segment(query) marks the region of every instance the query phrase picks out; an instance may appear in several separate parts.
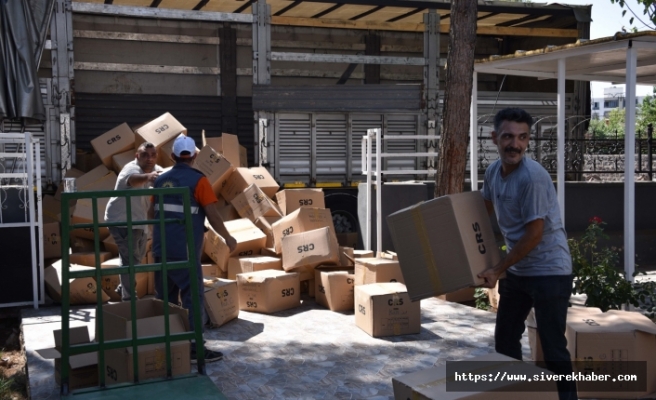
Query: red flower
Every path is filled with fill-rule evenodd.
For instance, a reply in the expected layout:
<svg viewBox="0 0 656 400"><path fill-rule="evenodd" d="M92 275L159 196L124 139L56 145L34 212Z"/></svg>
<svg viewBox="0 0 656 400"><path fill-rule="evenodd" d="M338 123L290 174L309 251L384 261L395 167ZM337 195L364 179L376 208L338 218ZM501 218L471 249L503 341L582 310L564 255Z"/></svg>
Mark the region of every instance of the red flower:
<svg viewBox="0 0 656 400"><path fill-rule="evenodd" d="M589 222L591 224L601 224L603 222L601 218L597 216L595 216L591 218L590 217Z"/></svg>

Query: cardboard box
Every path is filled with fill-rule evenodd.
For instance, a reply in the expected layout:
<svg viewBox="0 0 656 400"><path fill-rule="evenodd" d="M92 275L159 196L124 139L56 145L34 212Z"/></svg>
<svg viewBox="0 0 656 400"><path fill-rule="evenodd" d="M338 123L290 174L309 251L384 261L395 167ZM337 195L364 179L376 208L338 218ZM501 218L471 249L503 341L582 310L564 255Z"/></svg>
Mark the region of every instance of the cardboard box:
<svg viewBox="0 0 656 400"><path fill-rule="evenodd" d="M156 299L144 299L136 302L137 312L136 324L137 328L137 337L158 336L163 336L165 327L164 310L163 302ZM130 338L132 334L131 302L122 302L103 306L104 330L104 337L106 341ZM165 377L167 368L164 344L143 345L138 347L139 381ZM106 378L107 384L112 384L132 381L134 376L133 365L133 347L115 349L107 351L105 357L107 373ZM177 341L171 343L172 376L182 375L191 373L190 348L189 341ZM187 310L169 303L169 328L171 334L189 331Z"/></svg>
<svg viewBox="0 0 656 400"><path fill-rule="evenodd" d="M453 292L438 296L438 298L446 301L458 303L472 302L474 299L475 288L464 288Z"/></svg>
<svg viewBox="0 0 656 400"><path fill-rule="evenodd" d="M210 263L204 263L201 265L202 269L202 273L203 277L208 278L220 278L221 272L222 272L216 264Z"/></svg>
<svg viewBox="0 0 656 400"><path fill-rule="evenodd" d="M594 385L586 386L578 384L578 397L583 398L639 398L656 392L656 324L642 314L635 312L612 310L602 313L571 307L568 311L567 326L566 331L567 347L573 360L582 362L575 363L575 372L585 373L591 369L598 374L637 373L629 369L631 361L643 361L647 363L646 380L646 391L637 391L641 382L606 382L608 390L611 386L613 391L596 389ZM616 368L626 368L623 372ZM612 365L609 361L617 362Z"/></svg>
<svg viewBox="0 0 656 400"><path fill-rule="evenodd" d="M132 149L127 151L116 154L112 156L112 169L119 175L121 171L125 166L136 158L136 150Z"/></svg>
<svg viewBox="0 0 656 400"><path fill-rule="evenodd" d="M265 195L257 185L252 184L241 193L234 197L231 203L235 208L238 214L243 218L247 218L254 222L261 217L282 218L282 213L278 207L270 198Z"/></svg>
<svg viewBox="0 0 656 400"><path fill-rule="evenodd" d="M55 221L56 222L43 222L43 245L44 259L55 258L61 257L61 246L62 248L61 238L60 223Z"/></svg>
<svg viewBox="0 0 656 400"><path fill-rule="evenodd" d="M272 198L278 190L279 186L275 180L270 174L266 168L262 167L254 167L252 168L237 168L230 176L224 188L222 189L221 194L227 201L231 201L240 193L252 184L256 184L269 198Z"/></svg>
<svg viewBox="0 0 656 400"><path fill-rule="evenodd" d="M97 352L69 356L69 389L72 390L89 387L98 386L98 365ZM61 360L62 338L61 330L54 330L53 333L56 347L36 350L39 355L45 359L55 359L55 378L57 385L61 385ZM91 343L90 337L87 326L71 327L69 330L69 341L71 345L84 344Z"/></svg>
<svg viewBox="0 0 656 400"><path fill-rule="evenodd" d="M77 201L71 220L73 224L93 223L93 211L91 199L81 199ZM79 228L71 230L71 235L82 238L94 240L94 230L91 226L90 228ZM104 198L97 201L97 214L96 214L98 223L104 223L104 214L109 198ZM107 227L100 227L98 230L98 234L101 241L105 239L109 236L109 231Z"/></svg>
<svg viewBox="0 0 656 400"><path fill-rule="evenodd" d="M267 270L277 270L282 271L282 260L278 257L265 256L259 255L260 256L236 257L231 257L228 262L227 275L229 279L235 280L237 275L238 274L258 271Z"/></svg>
<svg viewBox="0 0 656 400"><path fill-rule="evenodd" d="M197 156L193 167L200 170L209 180L215 194L219 196L222 190L226 185L229 178L235 169L235 165L234 167L227 158L217 152L211 146L204 146L200 151Z"/></svg>
<svg viewBox="0 0 656 400"><path fill-rule="evenodd" d="M398 261L398 256L396 252L390 251L389 250L378 254L382 258Z"/></svg>
<svg viewBox="0 0 656 400"><path fill-rule="evenodd" d="M315 269L315 301L319 304L333 311L352 311L354 308L354 278L353 269L345 269L342 267L326 267L322 266Z"/></svg>
<svg viewBox="0 0 656 400"><path fill-rule="evenodd" d="M354 249L353 255L354 253L354 258L372 258L375 256L374 255L373 251L369 250L360 250Z"/></svg>
<svg viewBox="0 0 656 400"><path fill-rule="evenodd" d="M324 194L322 189L316 189L304 188L302 189L286 189L276 193L275 195L276 201L279 205L283 215L287 215L301 207L325 208Z"/></svg>
<svg viewBox="0 0 656 400"><path fill-rule="evenodd" d="M154 119L138 128L136 129L135 146L135 150L141 143L150 142L158 149L167 142L182 133L186 135L187 129L168 112Z"/></svg>
<svg viewBox="0 0 656 400"><path fill-rule="evenodd" d="M90 171L100 165L102 165L102 160L94 153L90 153L77 148L75 156L75 162L74 164L76 168L84 172Z"/></svg>
<svg viewBox="0 0 656 400"><path fill-rule="evenodd" d="M226 159L234 166L237 167L241 166L238 136L226 133L222 133L222 137L206 137L204 130L202 133L203 146L209 146L218 153L223 154Z"/></svg>
<svg viewBox="0 0 656 400"><path fill-rule="evenodd" d="M43 221L44 223L51 222L61 222L61 204L59 200L55 199L55 197L50 195L43 195L42 198L42 207Z"/></svg>
<svg viewBox="0 0 656 400"><path fill-rule="evenodd" d="M90 277L70 279L70 292L69 299L71 305L82 304L96 304L97 298L97 288L95 280ZM56 302L61 303L62 297L62 261L58 260L44 269L44 277L45 285L51 298ZM95 270L95 268L71 264L69 271ZM102 296L102 301L107 302L109 298L103 291Z"/></svg>
<svg viewBox="0 0 656 400"><path fill-rule="evenodd" d="M498 380L491 384L491 391L483 392L447 391L447 382L452 384L455 380L453 375L448 374L446 365L443 365L395 377L393 381L394 399L399 400L413 399L422 400L435 400L439 399L460 400L468 399L513 400L558 400L556 383L552 381L548 382L540 382L540 391L530 392L531 386L536 388L536 382L520 382L504 380ZM462 364L463 372L479 373L476 367L485 368L485 374L495 374L506 372L513 375L551 375L550 371L528 363L524 363L496 353L492 353L481 356L467 359L461 361L470 361L478 364Z"/></svg>
<svg viewBox="0 0 656 400"><path fill-rule="evenodd" d="M420 332L420 301L411 302L404 284L395 282L393 283L381 283L356 286L354 290L355 308L355 322L358 327L373 337L396 336L410 334L416 334Z"/></svg>
<svg viewBox="0 0 656 400"><path fill-rule="evenodd" d="M224 222L239 219L241 218L232 204L228 204L223 206L218 205L218 202L216 206L218 209L218 211L222 218Z"/></svg>
<svg viewBox="0 0 656 400"><path fill-rule="evenodd" d="M339 263L341 266L345 266L354 267L354 263L355 259L354 254L354 249L350 247L346 247L340 246L339 249Z"/></svg>
<svg viewBox="0 0 656 400"><path fill-rule="evenodd" d="M104 165L100 165L95 168L87 172L83 175L77 178L76 179L76 191L85 191L87 186L91 185L99 181L105 177L111 171Z"/></svg>
<svg viewBox="0 0 656 400"><path fill-rule="evenodd" d="M74 252L69 255L69 259L70 263L75 264L92 267L96 267L95 255L97 254L94 252ZM98 253L100 265L111 258L111 252L102 252L102 251Z"/></svg>
<svg viewBox="0 0 656 400"><path fill-rule="evenodd" d="M280 254L282 251L282 239L288 235L301 233L325 227L328 227L331 233L332 240L334 240L336 246L338 246L331 213L329 209L311 208L307 208L303 207L282 218L272 225L275 247L275 251Z"/></svg>
<svg viewBox="0 0 656 400"><path fill-rule="evenodd" d="M239 312L239 302L237 281L233 280L219 279L209 287L205 286L204 301L204 305L213 327L218 327L223 325L233 319L238 318Z"/></svg>
<svg viewBox="0 0 656 400"><path fill-rule="evenodd" d="M397 282L404 283L403 275L398 261L381 258L355 258L355 284L359 285L375 283L392 282Z"/></svg>
<svg viewBox="0 0 656 400"><path fill-rule="evenodd" d="M358 246L358 233L356 232L349 232L347 233L338 233L337 232L336 237L340 246L355 248Z"/></svg>
<svg viewBox="0 0 656 400"><path fill-rule="evenodd" d="M154 272L135 273L136 289L137 298L141 298L147 294L154 294L154 289L151 291L151 280L153 288L154 288ZM120 276L118 275L109 275L102 278L101 288L110 298L111 301L121 301L123 296L115 291L120 283ZM117 256L116 258L109 259L101 264L101 268L115 268L121 266L120 260Z"/></svg>
<svg viewBox="0 0 656 400"><path fill-rule="evenodd" d="M219 235L210 227L205 234L204 251L221 270L226 272L229 258L234 257L250 256L259 254L260 250L266 244L266 237L249 219L239 219L231 221L225 221L226 230L234 237L237 242L236 249L231 253L223 238Z"/></svg>
<svg viewBox="0 0 656 400"><path fill-rule="evenodd" d="M111 171L99 180L86 186L81 190L78 189L78 191L110 191L114 190L116 186L117 176L113 171ZM110 199L109 198L103 199L107 201ZM104 216L104 209L103 214Z"/></svg>
<svg viewBox="0 0 656 400"><path fill-rule="evenodd" d="M540 340L537 331L537 325L533 307L527 317L525 322L527 329L528 338L532 359L534 361L544 361L544 356ZM577 317L598 314L602 313L601 309L590 307L569 307L567 311L567 320L576 319Z"/></svg>
<svg viewBox="0 0 656 400"><path fill-rule="evenodd" d="M386 218L410 297L415 300L452 292L467 287L473 287L483 285L483 279L477 277L478 273L497 264L500 259L500 255L487 211L480 193L476 191L444 196L415 205L396 212Z"/></svg>
<svg viewBox="0 0 656 400"><path fill-rule="evenodd" d="M239 145L239 156L240 162L239 167L247 168L248 166L248 158L247 149L243 146Z"/></svg>
<svg viewBox="0 0 656 400"><path fill-rule="evenodd" d="M116 154L130 150L134 150L135 137L134 133L127 123L124 123L91 140L91 144L96 153L107 168L112 168L112 156Z"/></svg>
<svg viewBox="0 0 656 400"><path fill-rule="evenodd" d="M118 257L119 253L118 248L112 235L111 234L108 236L102 241L104 249L112 254L112 257Z"/></svg>
<svg viewBox="0 0 656 400"><path fill-rule="evenodd" d="M335 264L339 262L339 248L334 240L328 227L324 227L315 230L289 235L282 239L282 268L287 271L296 268L308 266L315 266L321 264Z"/></svg>
<svg viewBox="0 0 656 400"><path fill-rule="evenodd" d="M255 220L255 224L266 236L266 243L265 247L270 248L274 248L274 241L273 230L272 225L280 219L280 217L260 217Z"/></svg>
<svg viewBox="0 0 656 400"><path fill-rule="evenodd" d="M78 237L74 236L72 231L69 236L70 244L70 248L71 252L87 252L94 251L95 247L95 244L93 240Z"/></svg>
<svg viewBox="0 0 656 400"><path fill-rule="evenodd" d="M264 270L248 273L244 273L237 275L237 280L239 292L239 309L253 312L272 313L300 306L300 283L298 274L281 271L271 270Z"/></svg>
<svg viewBox="0 0 656 400"><path fill-rule="evenodd" d="M110 300L117 302L122 301L122 295L116 292L117 287L120 283L120 279L119 275L109 275L103 277L100 285L102 290L109 296ZM120 258L112 258L102 263L101 266L102 269L120 267Z"/></svg>

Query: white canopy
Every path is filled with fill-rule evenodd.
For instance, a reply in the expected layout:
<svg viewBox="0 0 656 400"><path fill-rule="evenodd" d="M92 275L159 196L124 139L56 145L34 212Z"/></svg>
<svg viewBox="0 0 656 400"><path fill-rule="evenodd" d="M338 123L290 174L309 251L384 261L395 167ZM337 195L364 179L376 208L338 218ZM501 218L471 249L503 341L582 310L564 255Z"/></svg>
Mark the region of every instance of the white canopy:
<svg viewBox="0 0 656 400"><path fill-rule="evenodd" d="M573 44L561 46L549 46L543 49L528 51L519 51L512 55L496 56L476 61L474 68L474 84L472 94L472 108L470 129L471 173L472 190L478 190L478 161L476 140L477 126L477 73L483 73L534 77L545 79L552 78L558 80L557 110L557 188L561 217L564 222L565 215L564 187L565 177L564 147L565 137L565 80L602 81L626 84L624 203L624 261L626 278L632 281L635 268L635 152L636 84L656 85L656 32L642 32L625 34L619 33L614 36L592 40L580 40Z"/></svg>

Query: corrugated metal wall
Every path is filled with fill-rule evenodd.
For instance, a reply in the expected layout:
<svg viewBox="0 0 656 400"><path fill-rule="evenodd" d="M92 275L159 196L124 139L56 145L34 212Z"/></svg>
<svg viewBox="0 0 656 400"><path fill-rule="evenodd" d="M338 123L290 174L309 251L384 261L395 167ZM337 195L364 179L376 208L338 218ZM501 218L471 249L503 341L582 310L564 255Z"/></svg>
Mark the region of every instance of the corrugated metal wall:
<svg viewBox="0 0 656 400"><path fill-rule="evenodd" d="M201 131L205 130L207 137L219 136L222 132L222 114L221 97L213 96L186 96L102 93L76 93L76 148L81 149L91 150L90 141L110 129L124 122L134 128L166 112L170 112L177 119L188 129L188 134L196 140L199 148L201 143ZM252 100L248 98L238 98L238 134L240 143L249 150L249 165L252 165L253 155L253 122Z"/></svg>

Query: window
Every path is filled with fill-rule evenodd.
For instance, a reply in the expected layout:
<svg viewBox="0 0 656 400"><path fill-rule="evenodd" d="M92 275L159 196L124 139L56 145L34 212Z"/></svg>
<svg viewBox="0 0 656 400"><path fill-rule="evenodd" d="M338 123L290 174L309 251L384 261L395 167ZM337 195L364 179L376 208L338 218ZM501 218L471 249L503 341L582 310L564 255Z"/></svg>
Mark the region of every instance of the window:
<svg viewBox="0 0 656 400"><path fill-rule="evenodd" d="M619 101L617 100L608 100L604 101L604 108L614 108L618 107L619 103Z"/></svg>
<svg viewBox="0 0 656 400"><path fill-rule="evenodd" d="M593 110L599 110L599 102L594 102L593 105Z"/></svg>

